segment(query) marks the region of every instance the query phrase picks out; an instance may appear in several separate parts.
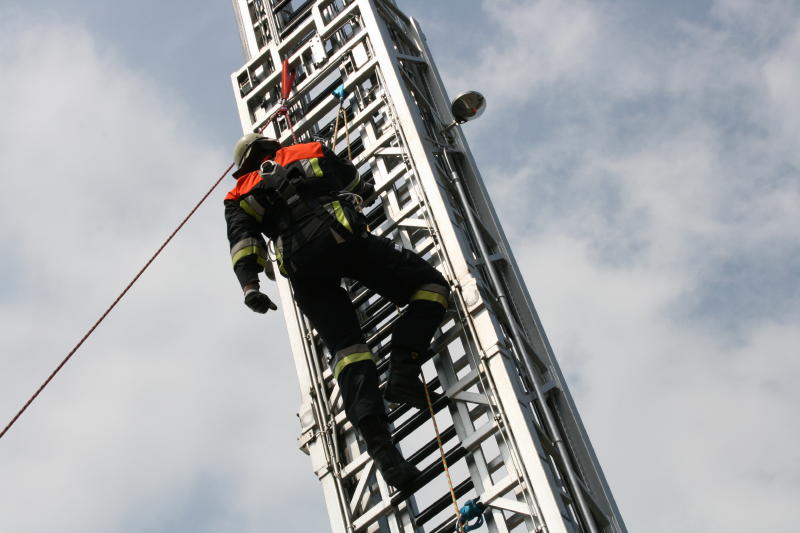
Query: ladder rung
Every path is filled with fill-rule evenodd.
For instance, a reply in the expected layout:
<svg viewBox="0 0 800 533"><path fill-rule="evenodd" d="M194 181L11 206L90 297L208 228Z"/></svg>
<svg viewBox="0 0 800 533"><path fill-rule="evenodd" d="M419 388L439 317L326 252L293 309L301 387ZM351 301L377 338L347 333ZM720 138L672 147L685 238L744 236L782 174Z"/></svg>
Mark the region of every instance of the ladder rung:
<svg viewBox="0 0 800 533"><path fill-rule="evenodd" d="M436 461L427 468L423 470L421 474L408 490L395 493L391 499L391 504L395 507L400 504L403 500L407 499L412 496L417 491L434 479L444 471L441 461ZM459 445L445 454L448 465L452 465L467 455L467 451Z"/></svg>
<svg viewBox="0 0 800 533"><path fill-rule="evenodd" d="M425 458L438 449L438 445L436 440L432 440L409 457L408 461L416 465L420 463ZM454 426L449 426L446 430L441 433L441 437L443 445L447 443L457 434Z"/></svg>
<svg viewBox="0 0 800 533"><path fill-rule="evenodd" d="M415 522L418 526L422 525L437 515L448 506L452 504L452 498L449 491L424 510L415 516ZM453 488L457 499L461 498L469 492L473 487L471 478L468 478ZM455 514L431 530L431 533L440 532L452 531L454 527Z"/></svg>
<svg viewBox="0 0 800 533"><path fill-rule="evenodd" d="M380 302L384 306L376 311L373 307L370 318L361 325L362 329L367 335L382 322L390 317L394 313L396 313L396 306L390 302Z"/></svg>

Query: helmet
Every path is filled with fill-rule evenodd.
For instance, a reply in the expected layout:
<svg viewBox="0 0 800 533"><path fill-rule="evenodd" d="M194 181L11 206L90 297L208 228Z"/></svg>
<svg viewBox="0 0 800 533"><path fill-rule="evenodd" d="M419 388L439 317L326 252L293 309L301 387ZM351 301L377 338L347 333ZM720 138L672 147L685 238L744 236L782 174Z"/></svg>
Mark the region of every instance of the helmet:
<svg viewBox="0 0 800 533"><path fill-rule="evenodd" d="M240 169L244 163L253 151L253 148L257 148L266 153L276 152L281 146L277 140L269 138L257 133L248 133L241 137L234 146L234 161Z"/></svg>

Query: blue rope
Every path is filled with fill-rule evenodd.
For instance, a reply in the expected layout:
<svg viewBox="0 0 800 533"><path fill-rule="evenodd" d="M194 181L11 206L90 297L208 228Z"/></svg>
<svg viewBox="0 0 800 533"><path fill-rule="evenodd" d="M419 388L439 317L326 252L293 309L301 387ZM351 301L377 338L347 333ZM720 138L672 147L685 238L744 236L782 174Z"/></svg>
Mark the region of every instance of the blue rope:
<svg viewBox="0 0 800 533"><path fill-rule="evenodd" d="M486 509L485 505L481 503L476 499L471 499L460 510L460 515L457 521L456 528L456 533L467 532L476 529L481 526L484 522L483 514ZM471 524L467 523L470 521L476 519L478 520Z"/></svg>

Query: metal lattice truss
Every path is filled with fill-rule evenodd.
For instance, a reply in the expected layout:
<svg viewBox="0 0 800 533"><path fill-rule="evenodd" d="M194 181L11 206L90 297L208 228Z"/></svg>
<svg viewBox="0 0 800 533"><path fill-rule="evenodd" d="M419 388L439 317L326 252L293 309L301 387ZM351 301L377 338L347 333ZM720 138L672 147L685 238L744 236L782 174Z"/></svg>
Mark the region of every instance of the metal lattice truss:
<svg viewBox="0 0 800 533"><path fill-rule="evenodd" d="M374 181L380 199L366 210L371 230L423 255L447 277L453 290L452 305L433 345L434 356L422 367L429 388L441 396L433 404L458 501L477 497L488 506L486 526L490 532L531 531L626 531L464 139L457 127L446 128L452 121L446 94L418 25L388 0L234 0L248 63L232 76L243 129L258 132L280 106L280 64L286 57L297 74L296 91L286 103L299 140L330 139L340 105L332 90L342 83L349 96L342 107L347 114L352 159L364 179ZM435 532L452 530L455 515L429 412L390 405L393 434L405 455L423 471L421 488L410 497L394 492L383 480L343 412L340 392L326 362L329 356L313 328L294 305L289 282L279 278L278 285L302 393L300 448L311 456L313 469L323 485L332 531ZM402 309L357 283L344 280L384 379L391 328ZM291 137L285 117L266 125L265 133L289 142ZM340 131L333 149L346 156L347 136Z"/></svg>

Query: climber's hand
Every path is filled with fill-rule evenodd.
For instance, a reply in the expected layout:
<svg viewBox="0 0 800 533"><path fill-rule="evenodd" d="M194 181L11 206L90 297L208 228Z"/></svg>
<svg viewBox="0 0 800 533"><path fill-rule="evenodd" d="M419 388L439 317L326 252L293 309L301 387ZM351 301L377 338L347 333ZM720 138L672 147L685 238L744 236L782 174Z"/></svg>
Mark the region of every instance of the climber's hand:
<svg viewBox="0 0 800 533"><path fill-rule="evenodd" d="M269 310L277 310L277 307L266 294L262 293L259 289L248 289L244 294L244 301L245 305L255 312L264 314Z"/></svg>
<svg viewBox="0 0 800 533"><path fill-rule="evenodd" d="M360 196L362 197L364 206L368 206L375 202L377 198L375 194L375 187L371 183L363 182L361 187Z"/></svg>

